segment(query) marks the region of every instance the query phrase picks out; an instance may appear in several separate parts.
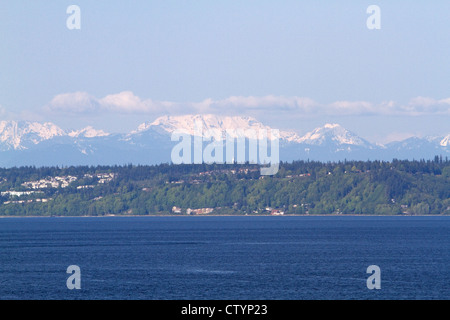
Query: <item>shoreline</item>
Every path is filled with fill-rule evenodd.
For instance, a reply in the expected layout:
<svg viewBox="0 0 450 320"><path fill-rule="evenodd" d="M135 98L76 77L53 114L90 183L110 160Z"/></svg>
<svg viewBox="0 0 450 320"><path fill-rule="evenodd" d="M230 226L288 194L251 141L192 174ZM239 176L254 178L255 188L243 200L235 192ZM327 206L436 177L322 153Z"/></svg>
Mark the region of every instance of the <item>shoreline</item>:
<svg viewBox="0 0 450 320"><path fill-rule="evenodd" d="M0 220L2 218L116 218L124 218L128 217L132 218L141 217L149 218L156 217L193 217L191 218L200 217L272 217L276 218L277 217L450 217L450 215L444 215L442 214L438 215L434 214L424 215L390 215L368 214L317 214L313 215L309 214L300 214L278 215L260 215L254 214L250 215L240 214L220 214L188 215L178 215L161 214L157 215L110 215L92 216L88 215L72 216L0 216Z"/></svg>

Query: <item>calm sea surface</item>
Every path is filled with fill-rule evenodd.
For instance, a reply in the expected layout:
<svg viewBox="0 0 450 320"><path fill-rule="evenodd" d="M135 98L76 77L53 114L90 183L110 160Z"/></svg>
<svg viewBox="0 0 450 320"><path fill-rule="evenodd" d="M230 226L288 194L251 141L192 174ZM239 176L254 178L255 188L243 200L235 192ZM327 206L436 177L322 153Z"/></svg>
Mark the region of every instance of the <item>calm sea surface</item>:
<svg viewBox="0 0 450 320"><path fill-rule="evenodd" d="M338 217L160 217L58 218L0 218L0 299L261 299L265 300L310 299L450 299L450 217ZM66 281L69 276L66 272L68 265L78 265L81 270L81 290L67 290ZM366 272L368 265L378 265L381 270L381 290L369 290L365 284L369 276Z"/></svg>

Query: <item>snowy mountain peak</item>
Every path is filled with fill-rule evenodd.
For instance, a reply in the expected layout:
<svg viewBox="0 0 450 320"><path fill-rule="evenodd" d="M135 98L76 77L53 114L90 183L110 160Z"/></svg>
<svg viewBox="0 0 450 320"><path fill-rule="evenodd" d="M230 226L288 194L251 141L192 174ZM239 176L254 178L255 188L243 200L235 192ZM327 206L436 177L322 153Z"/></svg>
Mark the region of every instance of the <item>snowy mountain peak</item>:
<svg viewBox="0 0 450 320"><path fill-rule="evenodd" d="M79 130L74 130L67 134L71 137L82 137L89 138L100 137L104 137L110 135L110 134L105 132L102 130L97 130L92 127L93 126L89 126Z"/></svg>
<svg viewBox="0 0 450 320"><path fill-rule="evenodd" d="M48 140L58 136L64 136L65 132L61 128L50 122L43 123L23 121L18 122L14 121L0 121L0 142L3 146L3 149L14 149L16 150L27 149L27 144L31 143L35 145L45 140Z"/></svg>
<svg viewBox="0 0 450 320"><path fill-rule="evenodd" d="M184 131L193 135L196 124L201 124L204 130L215 129L225 130L230 129L271 129L252 117L230 116L220 116L209 114L204 115L196 115L174 116L165 116L157 118L156 120L149 125L142 124L140 128L146 129L152 126L158 126L170 133L176 130Z"/></svg>
<svg viewBox="0 0 450 320"><path fill-rule="evenodd" d="M301 137L297 142L302 143L313 145L324 145L328 144L341 145L351 145L358 146L371 147L371 144L353 133L344 128L338 124L326 124L322 127L317 128Z"/></svg>
<svg viewBox="0 0 450 320"><path fill-rule="evenodd" d="M204 115L193 115L174 117L163 117L159 118L152 123L153 126L160 126L168 132L172 132L177 129L188 134L194 134L195 123L201 123L203 130L217 129L228 134L234 138L241 136L243 131L244 137L254 139L255 137L255 133L263 131L267 132L269 139L273 139L276 137L272 135L272 130L278 128L272 128L249 116L220 116L208 114ZM295 142L301 138L293 131L279 130L279 136L282 141Z"/></svg>
<svg viewBox="0 0 450 320"><path fill-rule="evenodd" d="M216 139L225 139L225 132L235 138L242 132L246 138L255 138L254 133L258 132L262 130L267 130L269 137L271 136L270 132L271 128L263 124L254 118L246 116L220 116L209 114L204 115L165 116L163 116L158 118L152 122L143 123L134 131L130 134L137 134L152 129L161 133L170 134L175 131L182 132L191 135L196 135L200 129L205 133L210 130L216 130L214 135ZM279 132L282 137L291 137L296 134L290 132Z"/></svg>

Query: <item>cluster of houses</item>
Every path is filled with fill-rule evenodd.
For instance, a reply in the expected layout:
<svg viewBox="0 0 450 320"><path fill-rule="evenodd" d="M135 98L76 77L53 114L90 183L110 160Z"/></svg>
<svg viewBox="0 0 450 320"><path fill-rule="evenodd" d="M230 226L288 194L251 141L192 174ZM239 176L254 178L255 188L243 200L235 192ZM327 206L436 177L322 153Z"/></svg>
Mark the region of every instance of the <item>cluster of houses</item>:
<svg viewBox="0 0 450 320"><path fill-rule="evenodd" d="M49 177L45 179L41 179L36 181L29 181L22 183L22 186L32 189L57 188L61 187L62 188L68 187L71 183L77 180L77 177L69 175L65 176ZM115 173L98 173L96 174L85 174L83 178L97 178L99 184L104 184L110 182L115 177ZM92 185L87 185L83 186L78 186L77 189L91 188L95 187Z"/></svg>
<svg viewBox="0 0 450 320"><path fill-rule="evenodd" d="M212 208L203 208L195 209L187 208L185 212L188 215L203 215L208 214L214 211L214 209ZM279 209L273 209L268 207L267 209L266 207L266 211L269 211L271 215L277 216L278 215L284 215L284 211L283 211ZM173 205L172 209L172 213L175 214L181 214L183 213L183 209L179 207ZM255 214L258 211L254 211Z"/></svg>
<svg viewBox="0 0 450 320"><path fill-rule="evenodd" d="M44 198L42 199L37 199L19 200L12 200L3 202L3 204L21 204L25 203L40 202L45 203L51 200L54 200L51 198Z"/></svg>
<svg viewBox="0 0 450 320"><path fill-rule="evenodd" d="M201 172L198 174L201 176L207 175L211 175L215 173L230 174L228 173L235 174L240 174L242 173L247 174L250 172L255 172L261 170L258 168L240 168L236 170L234 169L228 169L216 170Z"/></svg>
<svg viewBox="0 0 450 320"><path fill-rule="evenodd" d="M71 183L76 181L79 179L75 176L68 175L66 176L47 177L47 178L34 181L28 181L21 184L24 187L28 189L32 189L34 190L20 191L14 191L12 190L0 192L1 196L15 197L28 196L35 193L43 193L43 191L38 191L38 189L55 188L64 188L68 187ZM114 173L99 173L95 174L85 174L83 178L98 178L98 184L104 184L110 182L117 175ZM3 202L3 204L19 204L35 202L40 202L44 203L53 199L51 198L45 198L41 199L33 199L17 200L15 199ZM85 189L94 188L94 185L82 185L77 187L77 189Z"/></svg>
<svg viewBox="0 0 450 320"><path fill-rule="evenodd" d="M3 191L5 192L1 192L1 196L17 197L21 197L21 196L34 194L39 193L44 193L41 191ZM44 203L49 201L53 199L51 198L45 198L39 199L16 200L11 200L3 202L3 204L19 204L35 202L42 202Z"/></svg>
<svg viewBox="0 0 450 320"><path fill-rule="evenodd" d="M259 168L241 168L239 169L228 169L214 170L201 172L196 175L193 175L193 177L197 176L198 177L213 176L211 175L218 174L248 174L251 172L256 172L260 170ZM165 181L166 184L181 184L185 183L194 184L199 184L204 183L204 180L192 179L188 179L190 180Z"/></svg>
<svg viewBox="0 0 450 320"><path fill-rule="evenodd" d="M195 209L187 208L186 210L186 214L191 215L199 215L208 214L212 212L213 212L214 209L212 208L203 208ZM175 206L172 209L172 213L177 214L181 214L182 212L182 208Z"/></svg>
<svg viewBox="0 0 450 320"><path fill-rule="evenodd" d="M30 181L22 183L22 186L33 189L54 188L59 188L59 187L63 188L67 187L71 183L77 180L77 177L68 175L69 176L63 176L49 177L45 179L41 179L37 181Z"/></svg>
<svg viewBox="0 0 450 320"><path fill-rule="evenodd" d="M93 185L80 185L82 186L77 186L78 191L80 189L88 189L96 187Z"/></svg>
<svg viewBox="0 0 450 320"><path fill-rule="evenodd" d="M279 209L275 209L268 207L265 208L266 211L270 212L270 214L276 216L280 215L284 215L284 211L283 211Z"/></svg>
<svg viewBox="0 0 450 320"><path fill-rule="evenodd" d="M0 193L2 197L3 196L7 196L14 197L14 196L19 197L23 195L30 195L34 193L44 193L41 191L5 191Z"/></svg>
<svg viewBox="0 0 450 320"><path fill-rule="evenodd" d="M186 214L197 215L208 214L210 213L215 209L211 208L206 208L192 209L188 208L186 211Z"/></svg>
<svg viewBox="0 0 450 320"><path fill-rule="evenodd" d="M98 173L96 174L84 174L83 178L97 178L98 180L98 184L104 184L109 182L116 177L116 174L114 173ZM79 185L81 186L77 186L77 188L78 190L83 189L90 189L95 187L95 185Z"/></svg>
<svg viewBox="0 0 450 320"><path fill-rule="evenodd" d="M304 173L306 174L291 175L286 175L286 178L290 178L305 177L309 177L312 175L309 173ZM329 174L331 174L330 172Z"/></svg>
<svg viewBox="0 0 450 320"><path fill-rule="evenodd" d="M99 179L97 183L102 184L110 182L116 176L115 173L97 173L95 174L84 174L84 178L95 178Z"/></svg>

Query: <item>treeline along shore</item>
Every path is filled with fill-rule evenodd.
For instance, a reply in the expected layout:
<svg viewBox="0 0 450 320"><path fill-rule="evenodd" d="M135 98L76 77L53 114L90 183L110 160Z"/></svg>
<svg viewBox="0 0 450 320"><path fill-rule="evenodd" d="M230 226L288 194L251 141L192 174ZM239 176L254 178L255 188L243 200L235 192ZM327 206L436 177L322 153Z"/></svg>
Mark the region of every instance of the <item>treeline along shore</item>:
<svg viewBox="0 0 450 320"><path fill-rule="evenodd" d="M450 215L450 160L437 156L432 160L357 161L329 162L299 161L281 164L278 173L273 176L261 176L259 165L245 164L162 164L153 166L139 165L56 167L25 167L0 169L0 216L94 216L117 215L273 215L307 214L312 215L342 214L365 215Z"/></svg>

